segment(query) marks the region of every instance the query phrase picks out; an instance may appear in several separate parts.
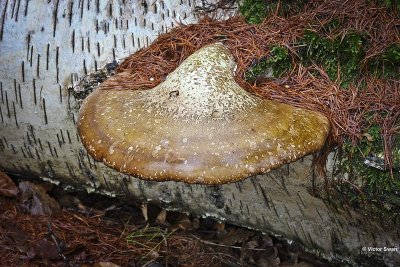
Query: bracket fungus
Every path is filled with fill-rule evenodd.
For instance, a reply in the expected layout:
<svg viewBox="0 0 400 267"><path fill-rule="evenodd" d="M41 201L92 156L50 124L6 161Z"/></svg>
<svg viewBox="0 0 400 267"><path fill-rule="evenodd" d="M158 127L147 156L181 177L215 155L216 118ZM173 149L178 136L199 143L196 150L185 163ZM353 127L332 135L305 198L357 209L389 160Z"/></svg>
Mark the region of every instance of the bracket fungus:
<svg viewBox="0 0 400 267"><path fill-rule="evenodd" d="M320 149L324 144L330 129L329 120L320 113L268 100L263 100L247 92L234 81L234 73L236 64L227 47L220 43L215 43L201 48L190 56L158 86L147 90L129 90L129 74L122 72L111 77L89 96L85 100L81 107L78 128L83 144L94 158L117 170L143 179L157 181L174 180L188 183L219 184L237 181L256 174L264 173L285 163L291 162ZM103 89L128 89L126 90L101 90ZM125 80L121 84L117 80Z"/></svg>

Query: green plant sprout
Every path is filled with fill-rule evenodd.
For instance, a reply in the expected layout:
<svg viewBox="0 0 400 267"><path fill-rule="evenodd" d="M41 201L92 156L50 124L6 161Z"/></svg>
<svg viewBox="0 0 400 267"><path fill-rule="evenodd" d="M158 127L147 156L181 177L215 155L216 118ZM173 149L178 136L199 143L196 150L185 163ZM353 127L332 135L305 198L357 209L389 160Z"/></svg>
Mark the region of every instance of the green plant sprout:
<svg viewBox="0 0 400 267"><path fill-rule="evenodd" d="M176 230L171 231L167 229L163 229L159 227L152 227L148 225L143 228L133 232L126 237L126 241L135 245L140 248L142 248L148 251L145 255L141 256L140 260L143 261L147 259L152 252L158 252L161 248L162 245L167 246L168 240L173 234Z"/></svg>

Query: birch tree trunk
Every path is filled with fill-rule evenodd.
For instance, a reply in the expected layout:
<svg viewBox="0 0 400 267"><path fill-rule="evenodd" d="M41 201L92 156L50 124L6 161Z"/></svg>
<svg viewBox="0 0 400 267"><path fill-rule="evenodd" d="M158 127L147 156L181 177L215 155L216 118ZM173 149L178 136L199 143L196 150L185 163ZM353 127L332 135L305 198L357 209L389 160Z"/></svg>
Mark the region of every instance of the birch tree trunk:
<svg viewBox="0 0 400 267"><path fill-rule="evenodd" d="M310 156L266 174L250 178L241 182L218 186L186 185L182 183L170 182L155 183L143 181L117 172L93 160L82 146L76 131L76 122L80 101L74 97L73 88L85 75L103 67L114 60L119 60L148 45L160 34L180 23L194 23L197 19L194 12L195 6L202 4L200 0L163 1L95 0L42 1L38 0L0 0L0 168L11 173L28 175L61 184L67 189L83 189L119 197L129 196L138 199L157 202L167 208L190 212L202 216L209 216L239 225L285 237L299 242L310 251L332 259L342 259L354 263L369 257L389 266L400 266L399 229L386 230L379 224L349 210L343 211L334 210L321 200L310 195L309 188L312 177ZM397 251L374 253L363 251L364 247L397 248Z"/></svg>

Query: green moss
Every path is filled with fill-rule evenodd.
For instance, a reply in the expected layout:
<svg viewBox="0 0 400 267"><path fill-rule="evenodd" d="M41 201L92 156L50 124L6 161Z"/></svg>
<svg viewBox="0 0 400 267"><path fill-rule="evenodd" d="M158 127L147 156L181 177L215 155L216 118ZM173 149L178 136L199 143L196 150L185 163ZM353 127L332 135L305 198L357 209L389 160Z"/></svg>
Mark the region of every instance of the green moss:
<svg viewBox="0 0 400 267"><path fill-rule="evenodd" d="M362 35L356 32L350 32L343 36L339 36L333 39L321 36L317 33L310 30L306 30L300 42L301 48L299 52L301 61L304 65L308 65L315 63L322 66L328 75L332 80L336 80L338 77L338 73L340 73L340 79L342 82L342 86L345 87L358 76L360 68L360 61L364 58L366 42Z"/></svg>
<svg viewBox="0 0 400 267"><path fill-rule="evenodd" d="M278 15L283 16L289 16L293 14L295 14L301 11L306 3L309 1L305 0L295 0L297 1L289 0L277 0L273 2L279 3L279 9ZM276 6L277 8L278 6L278 5Z"/></svg>
<svg viewBox="0 0 400 267"><path fill-rule="evenodd" d="M270 56L267 58L261 60L247 71L245 75L245 79L249 81L253 81L262 76L268 76L274 78L279 77L288 71L291 67L291 58L288 49L285 47L277 46L273 46L270 51Z"/></svg>
<svg viewBox="0 0 400 267"><path fill-rule="evenodd" d="M393 11L398 13L400 10L400 1L396 0L375 0L375 2L376 2L380 5L387 8L388 9L393 10Z"/></svg>
<svg viewBox="0 0 400 267"><path fill-rule="evenodd" d="M342 25L341 21L337 18L333 18L335 19L332 19L323 25L323 29L326 33L330 33L336 30Z"/></svg>
<svg viewBox="0 0 400 267"><path fill-rule="evenodd" d="M358 77L360 73L361 66L361 62L364 58L367 43L362 35L356 32L350 32L343 36L339 36L333 39L323 37L314 31L306 30L300 42L299 49L300 60L302 64L308 66L312 64L321 65L328 75L332 80L336 80L339 73L342 87L346 87ZM259 77L264 76L276 78L281 76L291 68L292 59L287 48L279 46L273 46L271 49L271 56L267 58L259 60L256 64L249 69L245 75L246 80L253 81ZM326 27L336 27L341 23L336 21Z"/></svg>
<svg viewBox="0 0 400 267"><path fill-rule="evenodd" d="M369 62L369 66L370 70L379 76L385 78L389 78L400 79L400 43L394 43L389 46L383 53L372 58Z"/></svg>
<svg viewBox="0 0 400 267"><path fill-rule="evenodd" d="M383 147L382 130L380 126L376 124L372 124L364 134L364 138L354 145L348 139L341 148L341 153L337 170L335 176L341 181L337 187L342 199L347 199L350 205L360 209L372 216L382 216L388 219L400 219L400 153L400 135L395 136L394 145L392 148L394 161L393 177L389 169L385 167L383 156Z"/></svg>
<svg viewBox="0 0 400 267"><path fill-rule="evenodd" d="M239 5L239 10L242 15L245 19L247 23L252 24L258 24L262 22L267 17L274 13L278 10L277 14L281 16L287 16L294 13L299 12L304 5L308 1L304 0L298 0L294 1L290 0L269 0L271 1L263 0L244 0L240 6Z"/></svg>
<svg viewBox="0 0 400 267"><path fill-rule="evenodd" d="M242 5L239 6L239 10L242 15L245 19L247 23L252 24L258 24L260 23L266 18L267 14L267 2L263 0L244 0L242 4Z"/></svg>

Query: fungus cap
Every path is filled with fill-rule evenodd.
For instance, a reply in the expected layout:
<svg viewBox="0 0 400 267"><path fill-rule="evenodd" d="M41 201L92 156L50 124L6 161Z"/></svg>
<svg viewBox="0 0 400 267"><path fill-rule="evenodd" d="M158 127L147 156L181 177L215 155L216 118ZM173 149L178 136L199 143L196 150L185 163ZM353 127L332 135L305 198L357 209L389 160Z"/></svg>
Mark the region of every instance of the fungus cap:
<svg viewBox="0 0 400 267"><path fill-rule="evenodd" d="M167 76L165 81L152 89L146 90L129 90L129 73L123 72L115 75L107 80L84 101L80 111L78 128L83 144L94 158L117 170L143 179L158 181L172 180L190 183L218 184L236 181L257 174L266 172L283 164L296 160L321 148L325 143L330 127L328 119L320 113L268 100L263 100L252 95L239 86L234 79L234 72L236 65L228 49L219 43L203 47L190 56L174 71ZM101 90L116 88L127 90Z"/></svg>

